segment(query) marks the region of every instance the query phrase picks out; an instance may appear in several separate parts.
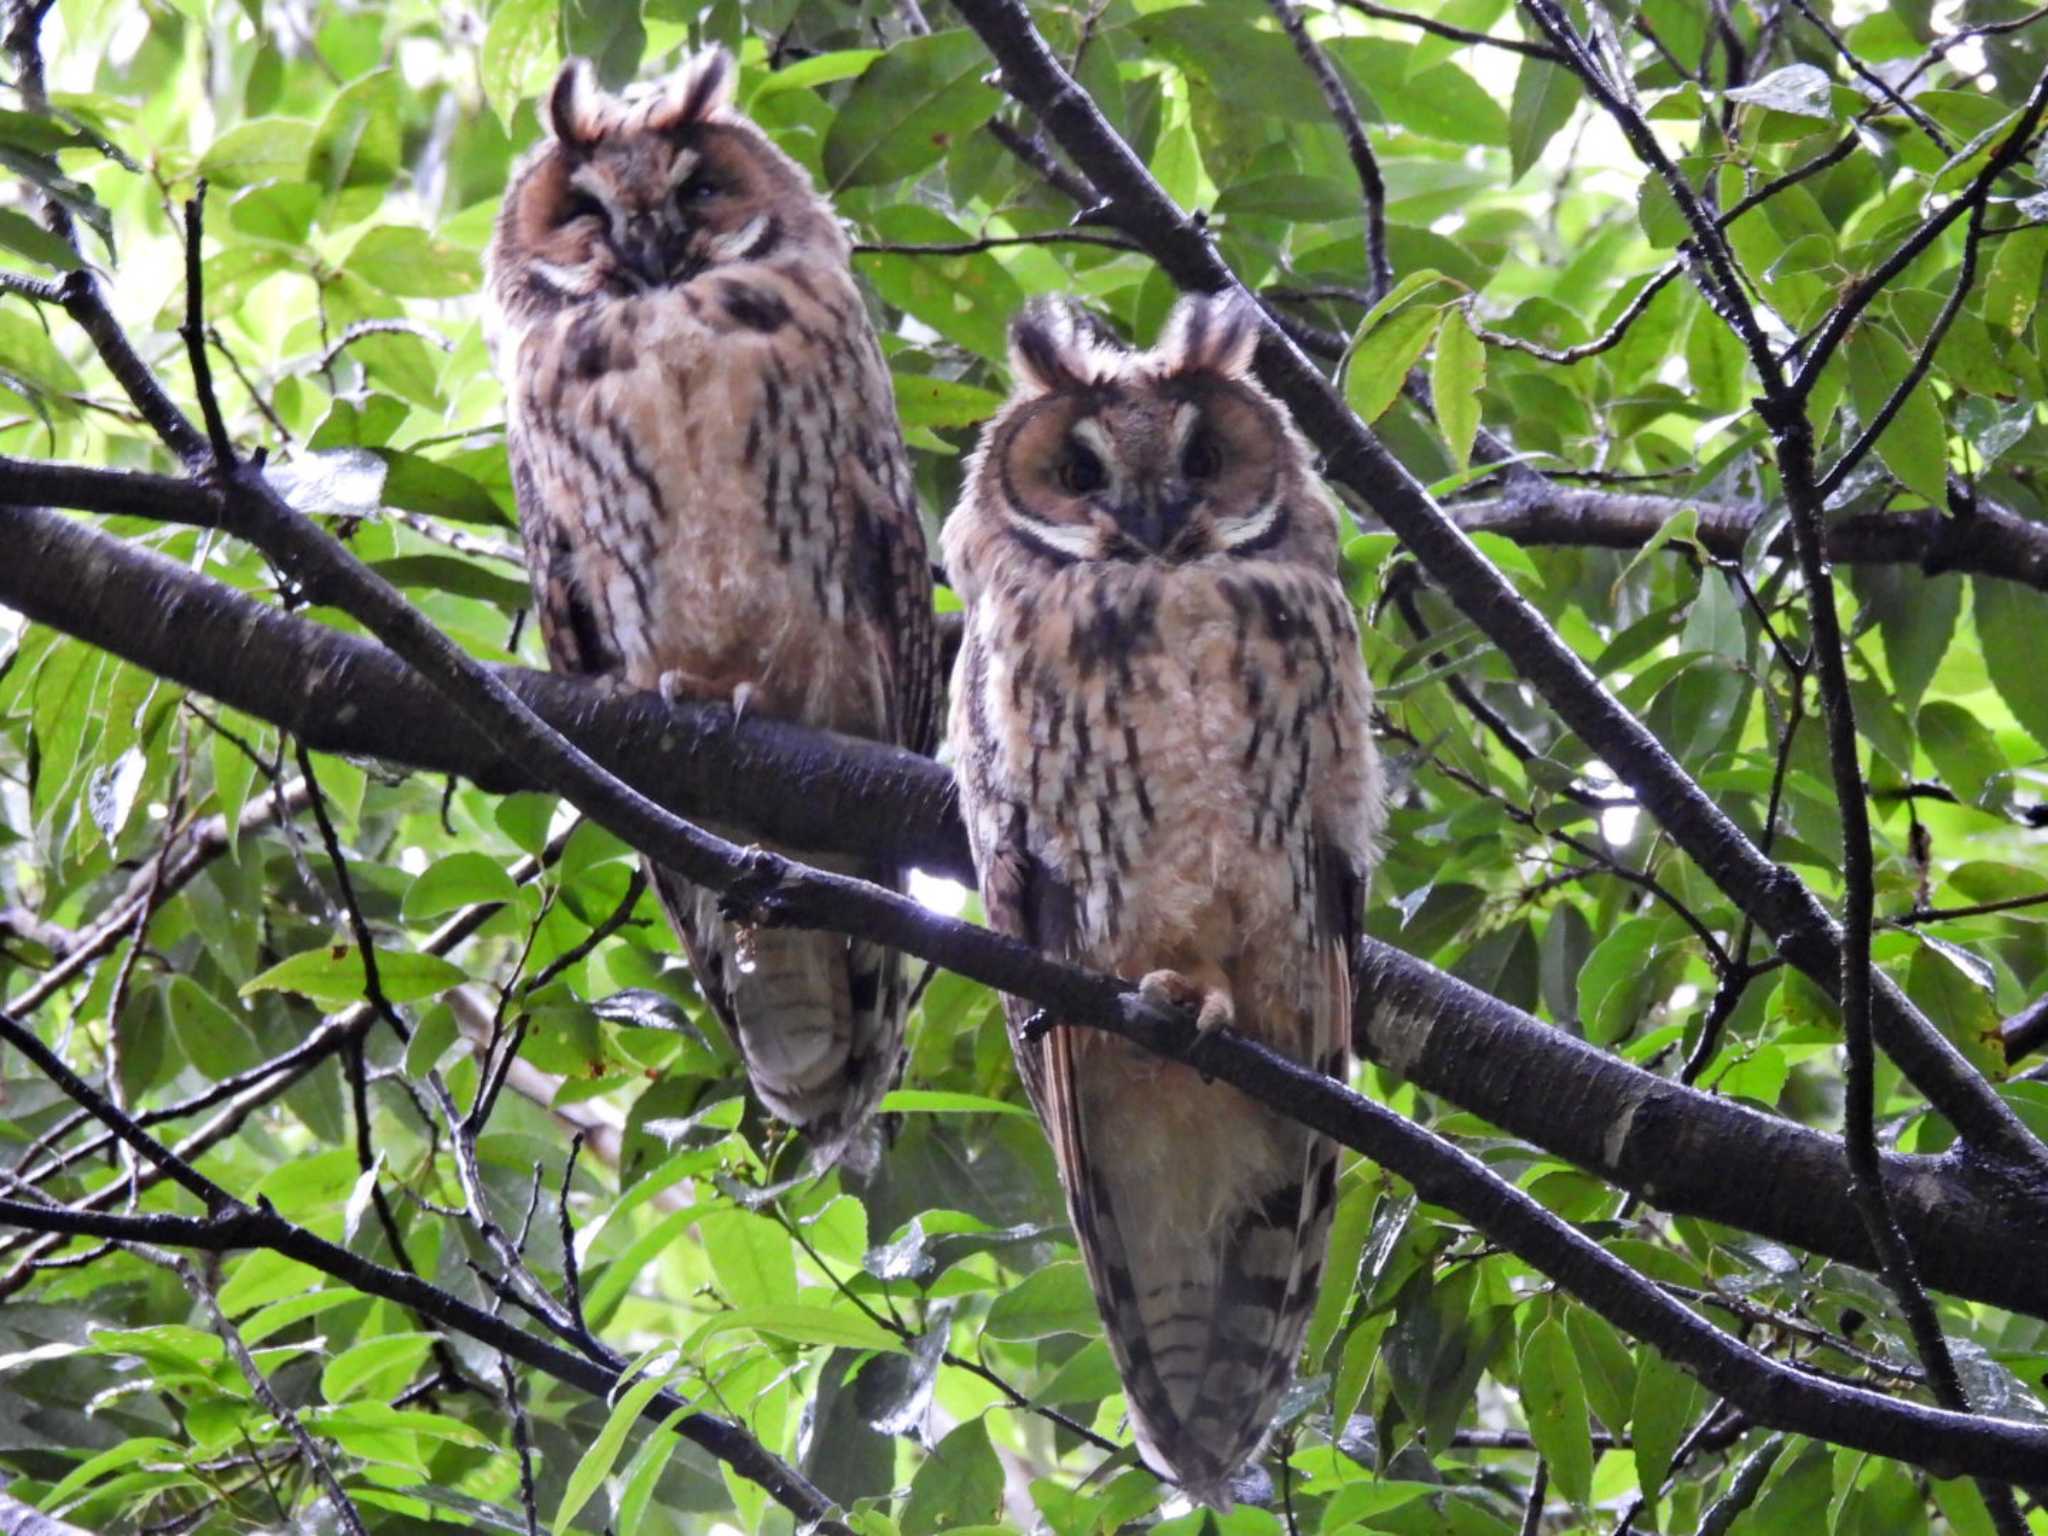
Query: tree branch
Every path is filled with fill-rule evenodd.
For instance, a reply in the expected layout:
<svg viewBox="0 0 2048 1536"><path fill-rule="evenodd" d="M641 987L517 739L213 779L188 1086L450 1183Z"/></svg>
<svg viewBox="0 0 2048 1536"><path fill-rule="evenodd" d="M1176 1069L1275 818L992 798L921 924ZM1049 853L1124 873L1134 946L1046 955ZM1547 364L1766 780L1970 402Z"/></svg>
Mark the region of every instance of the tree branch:
<svg viewBox="0 0 2048 1536"><path fill-rule="evenodd" d="M1268 318L1256 358L1261 378L1289 407L1298 425L1325 456L1325 475L1370 503L1468 617L1503 651L1566 723L1637 796L1702 870L1771 936L1787 959L1832 993L1840 985L1840 930L1803 881L1762 854L1645 727L1604 688L1575 654L1359 421L1327 380ZM1029 106L1111 202L1117 226L1143 244L1177 285L1196 292L1244 291L1202 227L1169 198L1046 47L1020 0L959 0L958 7L1002 67L1006 88ZM1888 978L1879 978L1878 1023L1884 1045L1915 1085L1975 1149L2048 1183L2048 1152L1967 1061Z"/></svg>
<svg viewBox="0 0 2048 1536"><path fill-rule="evenodd" d="M0 1200L0 1221L28 1230L102 1236L216 1253L262 1247L293 1257L365 1293L380 1296L465 1333L522 1362L608 1401L622 1373L520 1331L418 1277L377 1265L284 1219L266 1202L251 1208L199 1173L72 1072L24 1025L0 1010L0 1036L146 1160L197 1198L208 1214L199 1218L165 1214L123 1216ZM804 1521L828 1521L835 1511L833 1503L735 1423L706 1414L685 1411L673 1428L759 1486ZM669 1392L656 1392L642 1416L657 1425L687 1406Z"/></svg>
<svg viewBox="0 0 2048 1536"><path fill-rule="evenodd" d="M1698 1214L1868 1267L1873 1260L1846 1200L1841 1144L1704 1094L1686 1094L1391 949L1373 945L1358 1020L1357 1047L1459 1105L1674 1212ZM23 556L0 564L0 601L298 734L315 748L463 775L496 792L535 788L535 781L441 704L434 691L378 644L285 614L146 550L50 512L0 512L0 540ZM722 707L665 704L652 694L612 696L579 680L503 667L498 675L587 749L678 809L801 848L908 857L931 872L970 882L974 876L947 771L910 753L752 716L735 725ZM2048 1197L1958 1159L1887 1158L1887 1182L1933 1285L2005 1306L2038 1312L2043 1304L2031 1276L2048 1270ZM1765 1145L1771 1178L1756 1192L1733 1189L1721 1172Z"/></svg>

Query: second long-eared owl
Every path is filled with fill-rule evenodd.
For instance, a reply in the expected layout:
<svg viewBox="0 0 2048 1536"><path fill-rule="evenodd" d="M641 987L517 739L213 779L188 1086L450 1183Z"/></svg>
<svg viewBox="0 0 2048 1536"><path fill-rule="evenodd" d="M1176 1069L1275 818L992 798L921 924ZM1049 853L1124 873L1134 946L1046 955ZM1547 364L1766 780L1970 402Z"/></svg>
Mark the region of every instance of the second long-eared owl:
<svg viewBox="0 0 2048 1536"><path fill-rule="evenodd" d="M1013 397L983 432L962 499L941 535L948 574L968 610L950 725L965 814L990 922L1046 951L1115 972L1337 1078L1348 1070L1354 954L1380 813L1380 785L1356 620L1338 576L1338 514L1292 421L1248 372L1258 327L1242 300L1189 298L1175 311L1154 351L1132 351L1080 309L1038 301L1012 328ZM1224 1086L1103 1033L1058 1026L1027 1040L1015 1002L1009 1014L1022 1077L1052 1139L1070 1213L1125 1389L1132 1428L1146 1459L1200 1499L1227 1504L1230 1480L1261 1447L1292 1371L1324 1262L1335 1172L1334 1144Z"/></svg>
<svg viewBox="0 0 2048 1536"><path fill-rule="evenodd" d="M930 571L886 365L850 269L849 240L802 168L733 107L734 61L711 48L641 94L604 92L583 60L570 60L543 104L549 135L514 171L486 260L492 342L509 401L509 450L542 631L553 667L929 751L935 719ZM738 1044L759 1098L825 1150L839 1151L891 1081L901 1056L905 989L900 958L867 943L818 933L735 928L712 895L656 868L653 880L705 994ZM902 872L833 860L812 860L891 884Z"/></svg>

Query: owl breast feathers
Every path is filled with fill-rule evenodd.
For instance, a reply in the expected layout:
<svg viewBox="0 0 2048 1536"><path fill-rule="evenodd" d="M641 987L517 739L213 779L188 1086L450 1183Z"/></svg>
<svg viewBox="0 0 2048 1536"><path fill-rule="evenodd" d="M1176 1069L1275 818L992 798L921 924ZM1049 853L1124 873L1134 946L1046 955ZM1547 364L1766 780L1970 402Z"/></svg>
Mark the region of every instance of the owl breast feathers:
<svg viewBox="0 0 2048 1536"><path fill-rule="evenodd" d="M1018 318L1011 339L1016 392L984 432L942 541L949 577L968 609L950 717L962 798L990 922L1045 950L1120 974L1334 1077L1348 1070L1354 948L1381 810L1357 622L1338 578L1338 515L1293 424L1248 372L1257 326L1236 301L1187 299L1152 352L1132 352L1079 309L1041 301ZM1262 1446L1295 1362L1323 1263L1334 1186L1335 1146L1236 1092L1106 1035L1057 1027L1029 1043L1014 1003L1008 1011L1023 1078L1053 1141L1072 1220L1126 1391L1131 1424L1146 1459L1199 1498L1227 1505L1230 1480Z"/></svg>
<svg viewBox="0 0 2048 1536"><path fill-rule="evenodd" d="M565 67L544 105L551 134L515 169L487 258L490 334L509 402L509 450L542 633L554 667L930 750L935 656L927 556L886 366L849 267L849 243L803 170L732 107L733 60L714 48L637 97L604 93L580 59ZM738 1044L760 1099L829 1154L840 1150L888 1085L900 1061L905 991L899 958L865 943L820 934L735 929L708 894L657 868L652 875L706 997ZM813 859L893 885L902 871Z"/></svg>

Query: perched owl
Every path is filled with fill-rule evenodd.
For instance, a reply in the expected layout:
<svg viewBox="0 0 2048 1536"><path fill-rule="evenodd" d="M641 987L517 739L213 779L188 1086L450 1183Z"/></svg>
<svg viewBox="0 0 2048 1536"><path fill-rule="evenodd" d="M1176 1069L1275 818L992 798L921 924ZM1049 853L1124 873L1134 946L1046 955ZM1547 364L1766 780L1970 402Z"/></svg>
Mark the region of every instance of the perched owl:
<svg viewBox="0 0 2048 1536"><path fill-rule="evenodd" d="M509 450L541 628L553 667L930 751L935 654L928 559L886 366L851 272L848 238L801 168L732 107L733 60L712 48L640 95L606 94L581 59L568 62L544 103L550 134L514 171L486 260L492 343L509 401ZM736 928L713 896L656 867L651 874L706 996L739 1045L760 1100L833 1155L873 1107L898 1068L906 998L900 958L867 943L817 933ZM831 860L812 861L890 884L903 872Z"/></svg>
<svg viewBox="0 0 2048 1536"><path fill-rule="evenodd" d="M1013 396L984 431L942 541L949 578L968 608L950 715L960 789L990 922L1046 951L1137 980L1150 995L1195 1005L1204 1028L1227 1025L1335 1078L1347 1073L1355 947L1380 815L1380 785L1356 620L1338 576L1338 514L1286 412L1249 374L1257 324L1240 300L1191 298L1179 305L1154 351L1131 351L1079 309L1039 301L1012 328ZM1019 1029L1027 1010L1012 1001L1009 1016L1023 1079L1053 1142L1071 1214L1145 1458L1200 1499L1227 1505L1229 1479L1261 1448L1296 1359L1326 1253L1336 1147L1239 1093L1101 1032L1054 1027L1032 1042Z"/></svg>

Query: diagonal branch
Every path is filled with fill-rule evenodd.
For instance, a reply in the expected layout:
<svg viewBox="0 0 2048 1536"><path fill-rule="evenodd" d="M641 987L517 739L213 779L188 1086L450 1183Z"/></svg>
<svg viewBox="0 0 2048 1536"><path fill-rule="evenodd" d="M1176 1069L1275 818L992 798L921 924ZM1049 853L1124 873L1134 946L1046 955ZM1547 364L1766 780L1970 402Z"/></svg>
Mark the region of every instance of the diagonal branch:
<svg viewBox="0 0 2048 1536"><path fill-rule="evenodd" d="M1715 1172L1749 1155L1765 1128L1706 1095L1667 1099L1664 1083L1412 961L1398 990L1385 971L1404 962L1387 950L1359 1018L1359 1049L1397 1066L1425 1088L1675 1211L1696 1213L1868 1266L1873 1260L1842 1194L1847 1180L1838 1145L1786 1125L1768 1165L1784 1175L1757 1194L1732 1189ZM0 511L0 538L24 558L0 563L0 601L301 735L315 748L463 775L496 792L536 787L531 775L442 705L432 689L377 643L287 615L159 556L54 513ZM963 881L974 878L948 774L929 760L887 747L704 706L663 704L654 694L610 695L577 680L504 667L505 683L616 771L680 810L791 846L900 858ZM2025 1311L2042 1305L2028 1277L2048 1262L2047 1201L2039 1186L2005 1182L1990 1168L1957 1160L1888 1159L1888 1181L1935 1285ZM1640 544L1669 514L1669 504L1641 516L1631 542ZM1703 520L1703 541L1723 537Z"/></svg>
<svg viewBox="0 0 2048 1536"><path fill-rule="evenodd" d="M503 1353L608 1400L622 1373L535 1338L412 1275L372 1263L285 1220L266 1202L252 1208L198 1172L70 1070L35 1034L5 1011L0 1011L0 1036L140 1156L198 1199L207 1215L200 1218L166 1215L116 1216L0 1200L0 1221L29 1230L105 1236L219 1253L245 1248L268 1248L299 1260L368 1294L382 1296L491 1345ZM757 1483L802 1520L826 1521L835 1510L831 1502L735 1423L702 1413L683 1413L674 1430ZM657 1393L642 1415L657 1424L686 1406L669 1393Z"/></svg>
<svg viewBox="0 0 2048 1536"><path fill-rule="evenodd" d="M1841 931L1803 881L1765 857L1644 726L1605 689L1576 655L1360 422L1322 374L1269 321L1256 356L1261 378L1290 408L1297 423L1325 456L1324 475L1366 500L1466 614L1508 656L1565 722L1638 797L1703 871L1771 936L1787 959L1832 993L1840 984ZM1140 242L1181 288L1204 293L1243 289L1200 225L1172 201L1046 47L1020 0L957 0L959 9L1002 66L1006 87L1029 106L1114 205L1118 226ZM2048 1153L1995 1091L1890 980L1880 977L1878 1023L1885 1046L1908 1076L1976 1151L2048 1181Z"/></svg>

